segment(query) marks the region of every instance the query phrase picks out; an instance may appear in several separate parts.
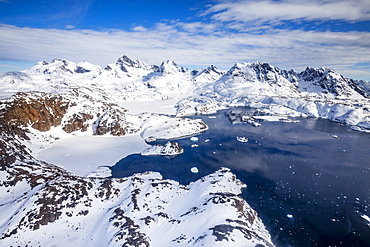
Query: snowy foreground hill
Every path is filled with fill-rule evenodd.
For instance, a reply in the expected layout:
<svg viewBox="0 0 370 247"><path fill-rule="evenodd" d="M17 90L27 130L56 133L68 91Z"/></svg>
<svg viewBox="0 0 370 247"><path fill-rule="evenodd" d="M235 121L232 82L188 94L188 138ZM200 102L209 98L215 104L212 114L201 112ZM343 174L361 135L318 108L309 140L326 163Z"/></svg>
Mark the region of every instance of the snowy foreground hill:
<svg viewBox="0 0 370 247"><path fill-rule="evenodd" d="M300 116L320 117L347 124L358 131L370 132L370 108L369 83L345 78L332 70L308 68L304 72L285 71L264 63L237 63L228 71L220 70L213 66L203 70L190 70L177 66L173 61L165 61L160 66L150 65L122 56L113 64L102 67L85 62L75 63L65 60L56 59L51 62L40 62L30 69L22 72L7 72L0 79L0 246L64 246L68 244L75 246L273 246L269 235L257 214L240 195L244 186L226 167L186 186L170 180L164 180L159 173L149 172L119 179L104 178L110 175L108 167L127 155L135 153L146 155L176 155L183 151L176 142L169 142L164 146L150 145L151 140L165 140L195 135L207 131L208 127L202 120L185 117L201 113L212 113L220 109L235 106L249 106L259 108L258 116L240 116L252 124L262 115L279 119Z"/></svg>

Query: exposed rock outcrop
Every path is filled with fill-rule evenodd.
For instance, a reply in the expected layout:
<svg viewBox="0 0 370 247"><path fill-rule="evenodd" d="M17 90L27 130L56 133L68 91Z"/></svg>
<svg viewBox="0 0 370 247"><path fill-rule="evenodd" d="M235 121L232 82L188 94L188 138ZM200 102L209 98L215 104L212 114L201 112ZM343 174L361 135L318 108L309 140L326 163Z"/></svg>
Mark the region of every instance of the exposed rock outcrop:
<svg viewBox="0 0 370 247"><path fill-rule="evenodd" d="M125 126L122 126L122 122L125 122L124 116L124 112L121 111L117 109L112 109L105 113L95 121L94 125L95 127L94 134L97 135L102 135L109 134L115 136L121 136L126 134Z"/></svg>
<svg viewBox="0 0 370 247"><path fill-rule="evenodd" d="M62 119L68 108L68 103L61 96L37 92L32 93L18 93L14 95L10 101L2 102L3 106L0 112L0 123L3 128L9 128L6 130L18 135L22 134L16 130L22 128L29 126L40 131L48 131L51 127L55 127L61 124Z"/></svg>
<svg viewBox="0 0 370 247"><path fill-rule="evenodd" d="M183 149L178 142L169 141L164 144L165 145L157 144L152 146L140 153L143 155L155 155L166 156L170 157L177 156L183 153Z"/></svg>

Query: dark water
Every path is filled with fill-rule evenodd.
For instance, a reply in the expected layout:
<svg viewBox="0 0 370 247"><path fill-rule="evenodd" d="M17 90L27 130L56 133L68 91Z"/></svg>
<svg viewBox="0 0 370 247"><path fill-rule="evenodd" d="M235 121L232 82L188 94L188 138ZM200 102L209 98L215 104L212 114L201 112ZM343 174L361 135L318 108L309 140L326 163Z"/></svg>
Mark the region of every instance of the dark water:
<svg viewBox="0 0 370 247"><path fill-rule="evenodd" d="M195 116L203 119L211 129L199 136L198 147L190 147L194 143L188 138L177 140L184 149L184 153L174 159L152 156L131 155L118 162L112 169L113 177L123 177L147 170L160 172L164 177L176 180L183 184L187 184L222 167L229 167L247 186L243 193L243 197L259 214L277 246L370 246L370 226L360 215L370 215L369 209L370 197L370 134L357 132L339 124L326 120L310 118L301 118L299 123L270 122L264 121L260 127L253 127L248 124L232 124L225 116L225 109L213 115L217 118L206 116ZM250 140L246 143L241 143L236 140L236 136L246 136ZM196 165L200 173L194 174L189 170ZM333 134L339 138L332 138Z"/></svg>

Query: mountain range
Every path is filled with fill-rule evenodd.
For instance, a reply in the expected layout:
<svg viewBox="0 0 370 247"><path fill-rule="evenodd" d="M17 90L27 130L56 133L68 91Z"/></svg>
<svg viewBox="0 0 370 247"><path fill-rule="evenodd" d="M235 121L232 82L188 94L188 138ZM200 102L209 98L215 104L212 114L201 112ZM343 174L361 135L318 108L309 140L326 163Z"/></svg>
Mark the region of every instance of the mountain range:
<svg viewBox="0 0 370 247"><path fill-rule="evenodd" d="M203 69L191 71L178 65L172 61L164 61L160 66L150 65L138 60L134 61L126 56L122 56L115 63L102 67L91 64L85 61L77 64L66 60L56 59L51 62L40 62L30 69L22 72L7 72L0 79L0 92L18 92L39 91L47 93L62 93L78 88L85 88L93 92L88 94L93 97L106 98L114 102L162 100L170 98L174 95L180 95L176 115L181 116L191 115L195 113L209 113L221 108L239 105L257 106L270 114L288 114L292 116L309 116L325 118L350 125L359 130L367 131L369 127L369 82L352 80L344 77L332 69L324 68L307 68L301 72L296 72L292 70L283 70L266 63L237 63L228 70L221 70L213 66Z"/></svg>

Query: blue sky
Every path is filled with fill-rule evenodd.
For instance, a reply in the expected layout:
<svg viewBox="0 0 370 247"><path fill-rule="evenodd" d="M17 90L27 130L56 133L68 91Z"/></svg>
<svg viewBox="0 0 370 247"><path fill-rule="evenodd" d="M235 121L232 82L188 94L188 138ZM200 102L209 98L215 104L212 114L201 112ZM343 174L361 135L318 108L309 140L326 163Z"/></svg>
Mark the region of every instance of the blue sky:
<svg viewBox="0 0 370 247"><path fill-rule="evenodd" d="M191 68L203 68L212 64L222 68L229 68L236 62L256 61L267 62L282 69L293 69L299 72L307 67L331 67L349 78L370 80L370 0L364 0L189 0L125 1L79 0L37 0L0 0L0 71L23 70L42 60L50 61L55 58L63 58L76 62L86 60L95 64L104 65L115 62L118 57L124 54L151 64L159 64L164 60L173 60L183 66Z"/></svg>

